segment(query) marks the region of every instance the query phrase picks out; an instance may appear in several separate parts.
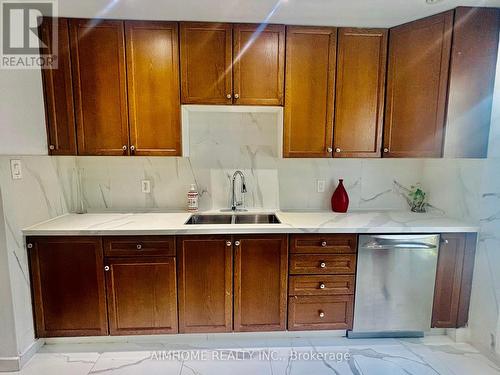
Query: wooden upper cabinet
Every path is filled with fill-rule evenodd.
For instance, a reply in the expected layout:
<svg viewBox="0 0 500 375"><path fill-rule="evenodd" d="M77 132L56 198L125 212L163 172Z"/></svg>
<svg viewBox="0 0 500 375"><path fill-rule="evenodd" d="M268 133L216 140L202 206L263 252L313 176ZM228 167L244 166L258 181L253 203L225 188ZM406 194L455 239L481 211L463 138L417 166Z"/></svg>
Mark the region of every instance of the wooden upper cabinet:
<svg viewBox="0 0 500 375"><path fill-rule="evenodd" d="M72 79L70 49L68 20L64 18L52 19L54 18L44 18L40 28L40 36L43 42L48 47L40 49L41 54L52 54L57 52L57 69L41 69L44 89L45 108L48 138L49 154L56 155L76 155L77 151L76 140L76 129L74 113ZM58 33L58 40L57 51L54 51L52 36L53 29L52 23L57 21Z"/></svg>
<svg viewBox="0 0 500 375"><path fill-rule="evenodd" d="M261 25L249 24L235 24L234 29L233 70L234 84L234 103L244 105L283 105L285 45L285 25L267 25L262 29Z"/></svg>
<svg viewBox="0 0 500 375"><path fill-rule="evenodd" d="M129 142L127 104L125 55L123 21L87 20L71 19L70 24L71 47L77 128L78 150L78 155L121 155L128 154L128 146Z"/></svg>
<svg viewBox="0 0 500 375"><path fill-rule="evenodd" d="M338 34L338 51L334 137L334 157L380 157L382 144L383 115L384 107L387 51L387 37L388 31L384 29L365 29L341 28Z"/></svg>
<svg viewBox="0 0 500 375"><path fill-rule="evenodd" d="M455 328L464 327L468 320L468 316L474 266L477 235L474 233L450 233L442 235L437 268L432 319L432 328Z"/></svg>
<svg viewBox="0 0 500 375"><path fill-rule="evenodd" d="M499 8L474 8L458 7L455 12L453 42L451 58L446 135L444 153L444 157L452 157L483 158L487 156L493 96L499 40Z"/></svg>
<svg viewBox="0 0 500 375"><path fill-rule="evenodd" d="M335 81L336 47L337 28L288 26L286 40L286 61L284 127L284 157L332 157L334 99Z"/></svg>
<svg viewBox="0 0 500 375"><path fill-rule="evenodd" d="M391 157L440 157L442 152L449 65L453 20L453 10L390 29L386 108L384 134L384 156Z"/></svg>
<svg viewBox="0 0 500 375"><path fill-rule="evenodd" d="M104 276L103 251L100 237L92 237L42 237L28 238L28 242L36 333L36 337L79 336L88 336L107 335L108 330Z"/></svg>
<svg viewBox="0 0 500 375"><path fill-rule="evenodd" d="M287 236L279 235L261 235L259 236L235 236L234 244L235 248L234 293L234 331L261 331L286 330L288 251L288 245Z"/></svg>
<svg viewBox="0 0 500 375"><path fill-rule="evenodd" d="M181 64L181 96L183 104L232 104L232 24L208 23L189 23L181 23L180 30Z"/></svg>
<svg viewBox="0 0 500 375"><path fill-rule="evenodd" d="M144 334L177 333L177 304L176 281L176 266L174 257L137 257L112 258L106 259L106 264L109 268L106 272L106 281L109 323L110 335Z"/></svg>
<svg viewBox="0 0 500 375"><path fill-rule="evenodd" d="M178 30L178 23L146 21L125 21L125 28L127 59L128 102L130 125L130 153L134 155L181 156L180 92Z"/></svg>
<svg viewBox="0 0 500 375"><path fill-rule="evenodd" d="M178 280L179 324L179 332L183 333L206 332L230 332L232 328L232 279L233 253L231 241L229 236L188 236L177 238Z"/></svg>

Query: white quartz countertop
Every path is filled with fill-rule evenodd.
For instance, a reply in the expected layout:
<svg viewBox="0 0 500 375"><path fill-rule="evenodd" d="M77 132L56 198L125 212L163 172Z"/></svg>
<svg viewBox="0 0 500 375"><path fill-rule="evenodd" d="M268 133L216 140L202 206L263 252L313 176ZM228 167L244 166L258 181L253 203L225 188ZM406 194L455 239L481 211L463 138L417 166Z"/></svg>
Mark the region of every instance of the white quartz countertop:
<svg viewBox="0 0 500 375"><path fill-rule="evenodd" d="M478 226L436 214L422 214L403 211L358 211L341 214L330 212L275 211L282 224L229 224L185 225L191 214L186 212L160 213L103 213L67 214L32 226L24 229L23 233L28 236L87 235L153 235L208 234L242 234L265 233L435 233L458 232L478 232Z"/></svg>

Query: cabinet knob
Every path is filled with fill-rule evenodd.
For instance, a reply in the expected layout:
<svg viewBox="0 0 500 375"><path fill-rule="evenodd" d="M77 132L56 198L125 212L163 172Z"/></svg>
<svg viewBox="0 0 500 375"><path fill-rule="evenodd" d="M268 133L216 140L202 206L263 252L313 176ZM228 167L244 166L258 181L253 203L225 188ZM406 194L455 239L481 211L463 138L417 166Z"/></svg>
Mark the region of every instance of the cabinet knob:
<svg viewBox="0 0 500 375"><path fill-rule="evenodd" d="M448 239L444 239L441 241L445 244L448 244L449 242L449 240Z"/></svg>
<svg viewBox="0 0 500 375"><path fill-rule="evenodd" d="M110 267L109 266L105 266L104 269L105 271L109 271L110 269Z"/></svg>
<svg viewBox="0 0 500 375"><path fill-rule="evenodd" d="M54 145L50 145L49 148L51 150L55 150L55 146Z"/></svg>
<svg viewBox="0 0 500 375"><path fill-rule="evenodd" d="M335 151L336 153L340 153L341 151L341 149L340 148L336 148Z"/></svg>
<svg viewBox="0 0 500 375"><path fill-rule="evenodd" d="M128 145L123 145L122 148L123 151L126 151L128 147L126 146Z"/></svg>
<svg viewBox="0 0 500 375"><path fill-rule="evenodd" d="M330 147L328 147L327 150L328 153L330 153L334 150Z"/></svg>
<svg viewBox="0 0 500 375"><path fill-rule="evenodd" d="M324 318L325 317L325 313L324 312L320 310L319 312L319 316L320 318Z"/></svg>
<svg viewBox="0 0 500 375"><path fill-rule="evenodd" d="M324 283L320 283L319 287L321 288L319 289L325 289L325 287L326 287Z"/></svg>
<svg viewBox="0 0 500 375"><path fill-rule="evenodd" d="M232 97L232 95L231 94L227 94L226 97L227 99L231 99Z"/></svg>
<svg viewBox="0 0 500 375"><path fill-rule="evenodd" d="M388 148L384 148L383 151L384 153L388 153L389 151L389 149Z"/></svg>
<svg viewBox="0 0 500 375"><path fill-rule="evenodd" d="M32 243L28 243L27 246L28 249L32 249L33 248L33 244Z"/></svg>
<svg viewBox="0 0 500 375"><path fill-rule="evenodd" d="M133 145L131 145L130 148L131 151L135 151L135 146Z"/></svg>
<svg viewBox="0 0 500 375"><path fill-rule="evenodd" d="M320 264L320 268L325 268L326 267L326 263L325 262L321 262Z"/></svg>
<svg viewBox="0 0 500 375"><path fill-rule="evenodd" d="M237 99L239 99L239 94L234 94L234 98Z"/></svg>
<svg viewBox="0 0 500 375"><path fill-rule="evenodd" d="M141 250L142 249L142 245L141 244L137 244L136 246L137 250Z"/></svg>
<svg viewBox="0 0 500 375"><path fill-rule="evenodd" d="M232 245L231 241L226 241L226 246L229 247Z"/></svg>
<svg viewBox="0 0 500 375"><path fill-rule="evenodd" d="M327 246L327 242L326 241L322 241L321 245L322 247L326 247Z"/></svg>
<svg viewBox="0 0 500 375"><path fill-rule="evenodd" d="M240 246L240 241L235 241L235 246Z"/></svg>

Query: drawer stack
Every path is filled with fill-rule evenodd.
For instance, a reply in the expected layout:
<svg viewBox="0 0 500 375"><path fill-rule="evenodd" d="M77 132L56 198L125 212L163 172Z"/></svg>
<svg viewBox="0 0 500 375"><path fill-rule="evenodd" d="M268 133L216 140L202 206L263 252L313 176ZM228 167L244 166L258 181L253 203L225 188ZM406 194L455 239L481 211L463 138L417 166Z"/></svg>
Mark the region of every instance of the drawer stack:
<svg viewBox="0 0 500 375"><path fill-rule="evenodd" d="M356 265L357 235L308 235L290 235L289 289L288 324L288 330L348 329L352 329Z"/></svg>

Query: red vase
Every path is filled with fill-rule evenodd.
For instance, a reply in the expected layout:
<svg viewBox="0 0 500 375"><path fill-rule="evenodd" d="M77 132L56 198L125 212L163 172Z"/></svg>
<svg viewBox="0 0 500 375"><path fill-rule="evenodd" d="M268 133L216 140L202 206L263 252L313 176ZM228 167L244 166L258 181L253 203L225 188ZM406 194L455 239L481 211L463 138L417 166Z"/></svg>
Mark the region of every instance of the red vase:
<svg viewBox="0 0 500 375"><path fill-rule="evenodd" d="M349 198L347 192L344 187L343 183L343 179L339 179L339 183L331 198L332 210L335 212L343 213L347 212L349 204Z"/></svg>

